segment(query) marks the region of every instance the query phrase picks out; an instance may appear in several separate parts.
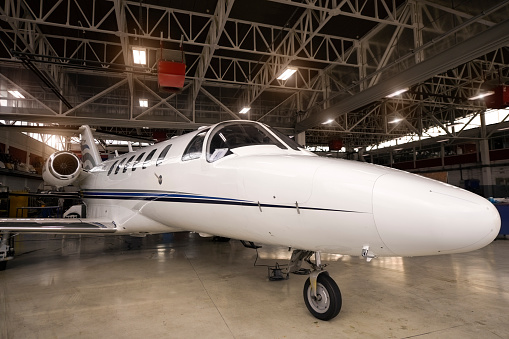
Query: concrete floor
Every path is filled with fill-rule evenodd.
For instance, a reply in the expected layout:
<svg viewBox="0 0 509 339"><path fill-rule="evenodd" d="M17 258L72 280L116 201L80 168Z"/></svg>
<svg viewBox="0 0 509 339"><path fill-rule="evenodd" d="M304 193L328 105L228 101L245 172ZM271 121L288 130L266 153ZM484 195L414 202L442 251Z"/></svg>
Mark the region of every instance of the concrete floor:
<svg viewBox="0 0 509 339"><path fill-rule="evenodd" d="M319 321L311 316L304 305L302 290L306 277L293 275L286 281L268 282L266 267L253 267L256 251L245 248L237 241L222 243L187 233L178 233L137 238L121 237L22 235L16 241L17 256L0 275L0 338L315 338L319 337L340 338L509 338L509 240L498 240L480 251L463 254L431 257L375 259L370 264L356 257L323 254L323 259L342 291L343 307L338 317L328 322ZM258 264L284 264L290 255L286 248L263 246Z"/></svg>

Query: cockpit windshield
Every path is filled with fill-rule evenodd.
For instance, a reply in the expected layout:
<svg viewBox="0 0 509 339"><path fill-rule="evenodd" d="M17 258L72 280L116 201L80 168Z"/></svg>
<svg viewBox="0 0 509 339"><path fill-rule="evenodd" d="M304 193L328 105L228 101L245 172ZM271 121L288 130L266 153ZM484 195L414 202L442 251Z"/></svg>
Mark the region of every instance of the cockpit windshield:
<svg viewBox="0 0 509 339"><path fill-rule="evenodd" d="M208 142L207 161L213 162L231 153L231 150L240 147L258 145L274 145L282 149L287 149L284 145L265 129L260 125L253 123L243 123L239 121L222 124L216 127L216 130L212 131L211 135Z"/></svg>
<svg viewBox="0 0 509 339"><path fill-rule="evenodd" d="M295 140L289 137L283 133L275 129L268 126L265 126L268 128L275 134L284 142L290 147L294 150L299 151L300 151L300 148L304 148L302 146L298 144Z"/></svg>

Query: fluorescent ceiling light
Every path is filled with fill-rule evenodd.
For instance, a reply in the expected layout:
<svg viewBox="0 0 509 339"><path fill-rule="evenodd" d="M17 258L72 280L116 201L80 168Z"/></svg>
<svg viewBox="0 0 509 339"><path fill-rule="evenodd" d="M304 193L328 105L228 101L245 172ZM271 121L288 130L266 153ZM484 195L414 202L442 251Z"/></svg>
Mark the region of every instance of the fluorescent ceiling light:
<svg viewBox="0 0 509 339"><path fill-rule="evenodd" d="M400 118L395 118L391 121L388 122L391 124L393 124L398 123L404 119Z"/></svg>
<svg viewBox="0 0 509 339"><path fill-rule="evenodd" d="M468 98L468 100L476 100L481 99L487 96L489 96L495 93L494 91L486 91L488 92L483 92L478 94L478 95Z"/></svg>
<svg viewBox="0 0 509 339"><path fill-rule="evenodd" d="M445 140L441 140L435 141L438 143L446 142L450 140L448 139L443 139Z"/></svg>
<svg viewBox="0 0 509 339"><path fill-rule="evenodd" d="M323 125L331 123L335 120L332 119L330 119L326 121L321 124L325 124Z"/></svg>
<svg viewBox="0 0 509 339"><path fill-rule="evenodd" d="M240 111L239 113L241 114L245 114L249 112L250 111L250 107L243 107Z"/></svg>
<svg viewBox="0 0 509 339"><path fill-rule="evenodd" d="M133 48L133 60L134 64L146 65L146 49L140 48Z"/></svg>
<svg viewBox="0 0 509 339"><path fill-rule="evenodd" d="M25 98L19 91L15 90L9 90L8 92L16 98L19 99L23 99Z"/></svg>
<svg viewBox="0 0 509 339"><path fill-rule="evenodd" d="M509 130L509 127L507 127L503 128L497 129L497 131L502 131Z"/></svg>
<svg viewBox="0 0 509 339"><path fill-rule="evenodd" d="M399 95L409 90L408 89L407 87L406 89L402 89L395 92L386 96L387 98L391 98Z"/></svg>
<svg viewBox="0 0 509 339"><path fill-rule="evenodd" d="M139 99L140 108L141 107L148 107L148 99Z"/></svg>
<svg viewBox="0 0 509 339"><path fill-rule="evenodd" d="M280 80L286 80L294 74L297 70L298 69L294 68L289 67L287 68L286 68L284 72L276 79Z"/></svg>

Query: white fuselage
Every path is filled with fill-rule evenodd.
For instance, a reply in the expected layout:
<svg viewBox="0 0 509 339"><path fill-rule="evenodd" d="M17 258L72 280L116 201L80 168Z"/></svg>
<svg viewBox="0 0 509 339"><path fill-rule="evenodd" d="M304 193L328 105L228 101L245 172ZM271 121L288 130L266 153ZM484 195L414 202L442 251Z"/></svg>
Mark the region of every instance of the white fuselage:
<svg viewBox="0 0 509 339"><path fill-rule="evenodd" d="M207 150L211 129L206 135L199 158L183 161L182 156L189 143L200 131L193 132L107 161L92 169L81 183L89 217L109 217L117 224L117 233L139 235L187 230L262 243L282 245L305 250L352 255L360 255L363 248L369 247L370 253L377 256L411 256L463 252L478 249L490 243L498 235L500 220L497 210L484 198L455 187L405 172L365 163L317 157L303 150L283 149L270 144L239 147L231 150L233 154L211 161ZM132 165L143 151L143 160L152 149L157 149L151 161L142 169L142 162ZM158 155L168 144L173 144L164 158L158 162ZM122 166L117 166L124 159Z"/></svg>

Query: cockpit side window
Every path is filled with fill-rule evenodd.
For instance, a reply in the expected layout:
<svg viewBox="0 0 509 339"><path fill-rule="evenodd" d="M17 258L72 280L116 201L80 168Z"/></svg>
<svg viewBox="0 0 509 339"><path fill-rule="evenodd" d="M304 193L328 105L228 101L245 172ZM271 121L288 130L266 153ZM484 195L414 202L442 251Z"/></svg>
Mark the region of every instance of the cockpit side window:
<svg viewBox="0 0 509 339"><path fill-rule="evenodd" d="M207 159L209 162L213 162L231 153L231 149L245 146L264 145L274 145L282 149L287 149L284 145L260 125L251 123L241 123L236 122L224 125L212 133L208 146Z"/></svg>
<svg viewBox="0 0 509 339"><path fill-rule="evenodd" d="M184 152L182 157L182 161L186 161L200 158L201 157L204 139L208 129L197 134L190 142L186 148Z"/></svg>

